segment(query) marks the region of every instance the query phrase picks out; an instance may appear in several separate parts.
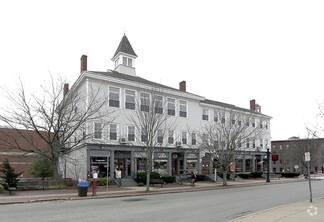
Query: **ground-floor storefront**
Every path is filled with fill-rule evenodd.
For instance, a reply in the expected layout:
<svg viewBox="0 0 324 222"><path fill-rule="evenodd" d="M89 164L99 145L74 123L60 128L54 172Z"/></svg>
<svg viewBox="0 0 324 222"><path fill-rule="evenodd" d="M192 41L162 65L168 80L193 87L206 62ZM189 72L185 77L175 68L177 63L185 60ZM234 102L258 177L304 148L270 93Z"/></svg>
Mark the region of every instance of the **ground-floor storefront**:
<svg viewBox="0 0 324 222"><path fill-rule="evenodd" d="M77 151L72 151L66 159L61 168L62 176L77 179L85 179L89 173L92 178L92 173L95 171L99 172L99 177L105 177L107 176L115 178L135 177L138 172L146 171L147 154L143 148L119 145L86 145ZM208 153L200 152L198 149L178 148L156 148L153 153L154 157L153 159L152 170L163 176L188 175L192 170L198 174L210 175L214 174L215 170L220 171L217 167L217 162ZM237 155L233 169L237 172L249 172L262 171L266 170L266 153L258 151L256 152L245 152Z"/></svg>
<svg viewBox="0 0 324 222"><path fill-rule="evenodd" d="M116 172L118 172L122 178L127 177L134 177L137 172L145 171L147 162L147 154L142 148L117 146L98 147L94 146L87 146L87 171L89 171L91 175L94 170L99 171L99 177L105 177L108 173L108 176L114 175L116 178ZM201 172L199 161L199 149L171 148L156 148L154 151L153 165L152 170L159 173L161 175L169 176L174 175L184 175L194 171L197 173Z"/></svg>
<svg viewBox="0 0 324 222"><path fill-rule="evenodd" d="M258 151L247 151L238 154L228 170L230 171L234 171L237 173L258 172L266 171L267 169L267 156L266 152ZM211 156L207 153L202 155L201 156L201 169L202 169L201 173L206 175L210 175L214 173L215 171L220 172L221 170L217 163L217 161Z"/></svg>

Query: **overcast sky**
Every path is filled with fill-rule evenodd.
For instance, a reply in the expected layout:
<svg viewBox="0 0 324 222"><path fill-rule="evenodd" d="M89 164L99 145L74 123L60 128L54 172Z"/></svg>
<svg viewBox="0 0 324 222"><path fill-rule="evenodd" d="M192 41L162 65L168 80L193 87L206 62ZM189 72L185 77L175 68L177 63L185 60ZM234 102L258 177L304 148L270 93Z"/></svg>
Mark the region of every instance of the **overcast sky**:
<svg viewBox="0 0 324 222"><path fill-rule="evenodd" d="M137 55L136 70L138 76L173 87L178 88L180 80L187 80L187 91L204 96L209 99L232 104L244 108L249 108L249 101L254 98L262 108L262 113L273 117L271 124L272 140L286 139L292 136L305 137L305 125L315 124L315 118L318 111L318 103L323 103L324 43L324 1L282 1L218 1L214 0L188 1L173 0L155 1L150 0L96 1L43 1L27 0L29 1L0 1L0 65L1 85L13 86L17 76L21 77L26 85L32 89L37 88L41 82L48 78L50 73L54 76L59 74L67 78L72 85L80 73L80 58L82 54L88 55L88 70L97 71L105 71L113 68L112 58L124 33L125 32Z"/></svg>

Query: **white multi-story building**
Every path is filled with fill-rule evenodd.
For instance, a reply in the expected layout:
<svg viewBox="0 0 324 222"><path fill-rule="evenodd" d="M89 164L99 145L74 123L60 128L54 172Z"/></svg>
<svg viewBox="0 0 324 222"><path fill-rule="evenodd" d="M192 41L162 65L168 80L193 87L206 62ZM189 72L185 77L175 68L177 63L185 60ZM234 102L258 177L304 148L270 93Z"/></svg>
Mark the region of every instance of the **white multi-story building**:
<svg viewBox="0 0 324 222"><path fill-rule="evenodd" d="M87 56L81 56L81 74L77 80L72 86L69 92L84 94L86 99L93 89L102 88L101 94L109 98L104 109L111 110L111 115L105 120L88 121L80 132L84 130L93 135L77 147L70 150L67 155L75 161L68 161L61 159L61 172L63 177L86 179L87 173L95 169L100 171L99 176L114 175L114 170L120 170L122 177L130 177L140 170L145 170L145 160L146 155L140 142L141 138L141 130L136 127L129 118L141 109L145 110L141 103L152 99L151 91L158 89L164 93L160 98L162 103L166 105L159 110L177 123L165 134L157 133L157 140L162 140L161 145L154 150L154 170L163 175L181 175L189 171L195 171L199 174L210 174L214 171L212 159L203 151L199 149L201 144L200 137L201 128L206 124L219 121L230 109L245 115L253 115L255 122L252 127L264 126L265 129L258 139L254 139L245 143L244 155L237 156L237 171L263 171L263 161L266 155L266 148L270 141L270 117L261 113L261 109L254 100L250 100L250 109L241 108L225 103L209 100L204 97L187 92L185 80L179 83L179 90L144 79L136 75L135 62L137 56L134 51L126 36L124 35L112 59L116 68L105 72L87 71ZM77 108L82 110L82 104Z"/></svg>

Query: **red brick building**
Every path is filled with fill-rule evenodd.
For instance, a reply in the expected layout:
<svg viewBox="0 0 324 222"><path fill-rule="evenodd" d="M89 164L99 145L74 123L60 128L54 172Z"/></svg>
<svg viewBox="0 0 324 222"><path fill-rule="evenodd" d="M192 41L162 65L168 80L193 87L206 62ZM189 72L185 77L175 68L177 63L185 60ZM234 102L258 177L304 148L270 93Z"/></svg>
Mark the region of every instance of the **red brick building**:
<svg viewBox="0 0 324 222"><path fill-rule="evenodd" d="M271 151L272 156L274 155L278 155L278 161L272 161L272 172L299 172L303 173L307 171L305 159L305 152L310 152L311 157L310 166L311 171L315 173L320 173L324 171L324 138L314 139L300 139L296 137L291 138L287 140L271 141L272 148Z"/></svg>
<svg viewBox="0 0 324 222"><path fill-rule="evenodd" d="M28 174L27 168L32 164L33 160L38 152L46 149L47 147L46 143L40 138L38 134L33 131L23 130L17 130L5 128L0 128L0 164L2 164L5 159L8 159L11 166L15 168L15 172L23 172L19 178L32 178L33 176Z"/></svg>

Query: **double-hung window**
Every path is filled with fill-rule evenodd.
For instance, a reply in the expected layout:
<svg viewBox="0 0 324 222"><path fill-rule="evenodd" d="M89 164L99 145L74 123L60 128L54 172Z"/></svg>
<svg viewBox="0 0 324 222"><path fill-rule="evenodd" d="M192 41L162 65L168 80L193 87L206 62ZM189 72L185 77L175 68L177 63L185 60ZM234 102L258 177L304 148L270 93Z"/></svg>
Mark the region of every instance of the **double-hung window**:
<svg viewBox="0 0 324 222"><path fill-rule="evenodd" d="M155 113L157 113L162 114L163 112L163 106L162 108L163 104L163 98L164 97L160 96L155 95L154 98L154 103Z"/></svg>
<svg viewBox="0 0 324 222"><path fill-rule="evenodd" d="M209 118L209 110L207 109L203 109L202 112L202 120L207 120L208 122Z"/></svg>
<svg viewBox="0 0 324 222"><path fill-rule="evenodd" d="M164 143L163 142L163 130L161 129L159 129L157 133L157 142L160 144Z"/></svg>
<svg viewBox="0 0 324 222"><path fill-rule="evenodd" d="M196 133L192 133L191 138L192 136L192 142L191 140L192 145L196 145Z"/></svg>
<svg viewBox="0 0 324 222"><path fill-rule="evenodd" d="M182 117L187 117L187 101L180 100L179 103L180 108L179 111L179 116Z"/></svg>
<svg viewBox="0 0 324 222"><path fill-rule="evenodd" d="M182 132L182 142L183 144L187 144L187 132Z"/></svg>
<svg viewBox="0 0 324 222"><path fill-rule="evenodd" d="M147 134L145 128L142 128L141 131L141 142L147 142Z"/></svg>
<svg viewBox="0 0 324 222"><path fill-rule="evenodd" d="M202 137L202 142L203 146L208 146L209 144L209 139L208 134L203 134Z"/></svg>
<svg viewBox="0 0 324 222"><path fill-rule="evenodd" d="M128 109L135 110L135 91L129 90L125 90L125 108Z"/></svg>
<svg viewBox="0 0 324 222"><path fill-rule="evenodd" d="M109 134L110 140L117 140L117 125L115 124L110 124L109 127L110 125Z"/></svg>
<svg viewBox="0 0 324 222"><path fill-rule="evenodd" d="M133 126L128 126L128 141L135 141L135 127Z"/></svg>
<svg viewBox="0 0 324 222"><path fill-rule="evenodd" d="M141 103L140 107L141 111L149 112L150 100L150 95L146 93L140 93L140 99Z"/></svg>
<svg viewBox="0 0 324 222"><path fill-rule="evenodd" d="M218 115L216 110L214 110L214 122L218 122Z"/></svg>
<svg viewBox="0 0 324 222"><path fill-rule="evenodd" d="M168 115L176 116L175 115L175 99L171 98L168 98L167 101Z"/></svg>
<svg viewBox="0 0 324 222"><path fill-rule="evenodd" d="M94 138L97 139L102 139L102 124L100 123L94 123Z"/></svg>
<svg viewBox="0 0 324 222"><path fill-rule="evenodd" d="M109 106L112 107L119 107L120 101L119 102L120 89L115 87L109 87Z"/></svg>
<svg viewBox="0 0 324 222"><path fill-rule="evenodd" d="M225 112L221 113L221 123L224 124L225 124L226 121L225 116Z"/></svg>
<svg viewBox="0 0 324 222"><path fill-rule="evenodd" d="M169 130L168 135L168 142L169 144L173 144L174 142L174 130Z"/></svg>

